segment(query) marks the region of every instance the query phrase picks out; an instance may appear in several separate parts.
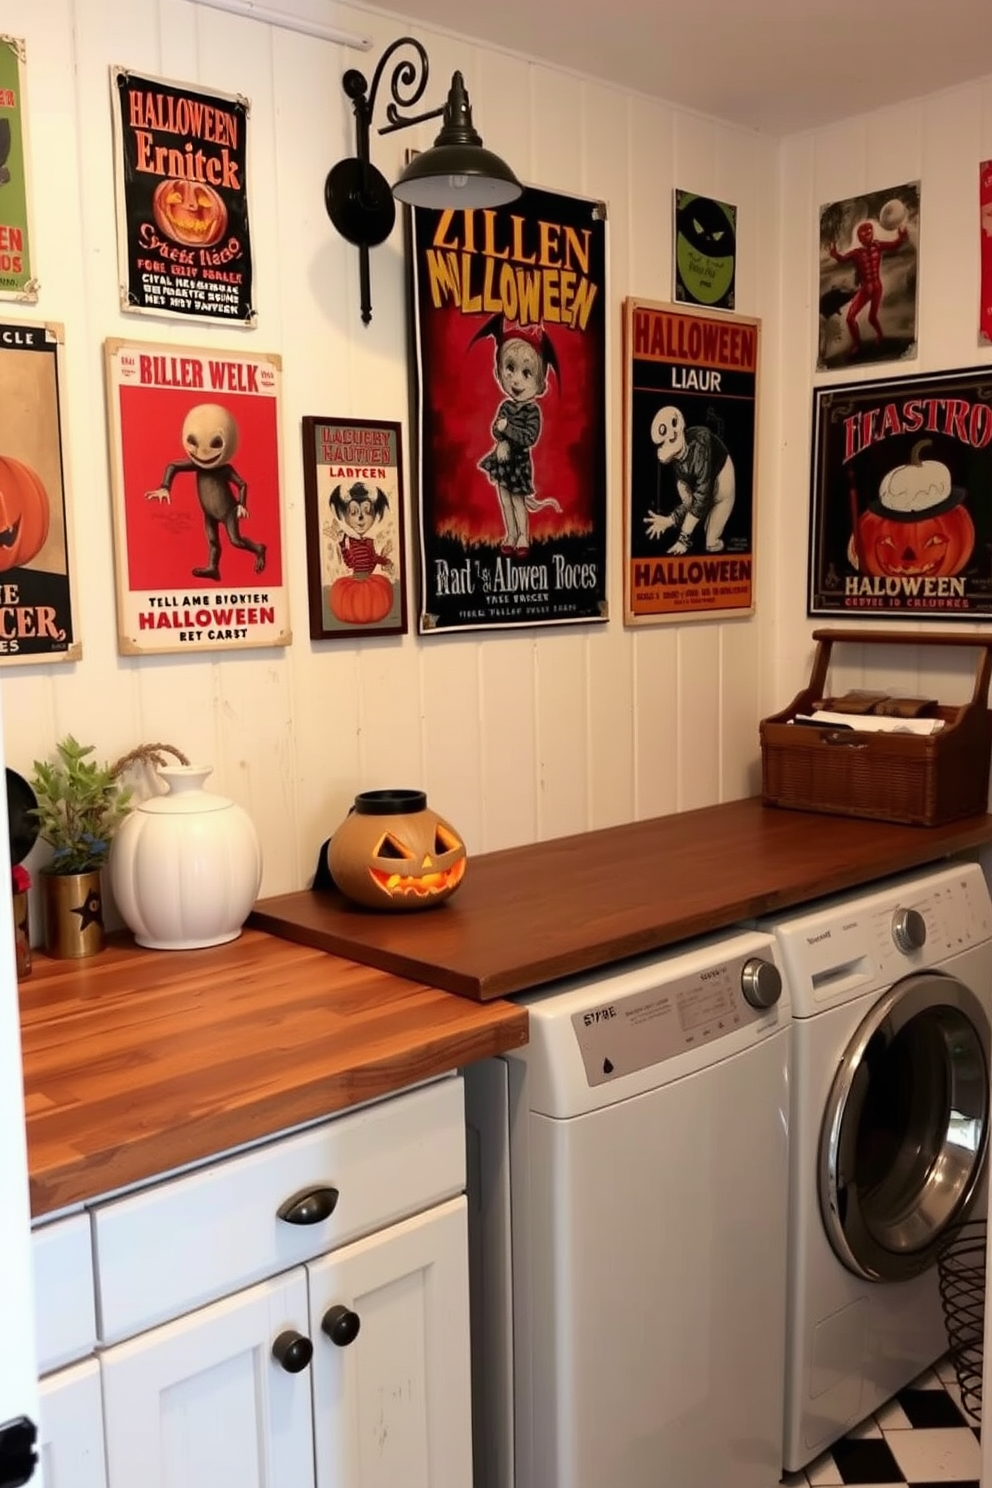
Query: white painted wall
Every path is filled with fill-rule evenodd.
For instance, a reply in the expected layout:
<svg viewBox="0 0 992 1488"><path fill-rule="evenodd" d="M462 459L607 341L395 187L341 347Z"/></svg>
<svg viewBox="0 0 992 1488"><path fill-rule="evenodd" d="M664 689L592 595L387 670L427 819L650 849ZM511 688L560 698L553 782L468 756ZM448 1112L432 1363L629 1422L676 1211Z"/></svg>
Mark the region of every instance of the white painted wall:
<svg viewBox="0 0 992 1488"><path fill-rule="evenodd" d="M323 209L323 177L337 158L354 152L351 117L339 80L349 65L371 71L382 49L408 27L367 11L282 0L376 38L368 55L177 0L0 0L0 28L27 38L39 314L67 327L69 449L83 658L78 665L1 666L8 762L23 773L67 731L111 758L142 741L165 739L215 768L210 784L247 807L263 840L263 895L302 887L312 873L317 851L360 789L389 785L420 786L478 852L738 797L757 789L759 637L771 625L773 523L763 504L776 462L777 156L775 144L748 132L416 26L432 58L428 102L441 103L454 67L464 70L480 132L528 181L608 200L610 211L610 624L513 632L312 643L308 637L300 433L303 414L409 419L402 229L372 255L374 322L363 329L358 314L357 255L332 229ZM146 659L117 655L102 358L107 336L263 349L283 356L283 469L287 563L295 639L289 649ZM740 208L738 309L768 318L762 427L758 619L625 630L622 622L620 306L624 295L671 298L671 191L676 185L733 200ZM118 311L109 69L113 63L250 97L252 108L251 201L260 323L253 332L123 315ZM432 126L373 140L375 163L395 175L408 145L430 143Z"/></svg>

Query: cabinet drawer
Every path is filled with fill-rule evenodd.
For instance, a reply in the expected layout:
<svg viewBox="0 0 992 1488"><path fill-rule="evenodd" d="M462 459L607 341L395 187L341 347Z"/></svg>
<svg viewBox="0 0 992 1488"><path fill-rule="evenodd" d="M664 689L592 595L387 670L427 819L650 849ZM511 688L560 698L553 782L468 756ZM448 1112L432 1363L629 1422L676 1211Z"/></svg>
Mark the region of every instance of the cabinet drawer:
<svg viewBox="0 0 992 1488"><path fill-rule="evenodd" d="M82 1213L32 1230L32 1249L38 1372L42 1375L93 1351L96 1339L94 1294L89 1215Z"/></svg>
<svg viewBox="0 0 992 1488"><path fill-rule="evenodd" d="M107 1343L122 1339L420 1210L465 1188L465 1151L462 1079L455 1076L317 1126L94 1209L99 1336ZM319 1186L336 1190L337 1198L330 1216L307 1224L290 1223L276 1212L291 1196Z"/></svg>

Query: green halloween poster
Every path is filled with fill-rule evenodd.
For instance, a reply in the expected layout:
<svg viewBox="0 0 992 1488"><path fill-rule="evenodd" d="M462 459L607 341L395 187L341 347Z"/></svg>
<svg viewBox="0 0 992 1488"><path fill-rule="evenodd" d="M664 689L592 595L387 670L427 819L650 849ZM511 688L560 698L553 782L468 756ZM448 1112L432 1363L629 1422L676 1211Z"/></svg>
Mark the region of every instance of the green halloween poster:
<svg viewBox="0 0 992 1488"><path fill-rule="evenodd" d="M31 266L25 155L24 89L25 43L8 35L0 35L0 298L36 302L38 288Z"/></svg>
<svg viewBox="0 0 992 1488"><path fill-rule="evenodd" d="M676 302L729 310L735 309L736 238L737 206L678 189L674 194L675 249L674 254L674 298Z"/></svg>

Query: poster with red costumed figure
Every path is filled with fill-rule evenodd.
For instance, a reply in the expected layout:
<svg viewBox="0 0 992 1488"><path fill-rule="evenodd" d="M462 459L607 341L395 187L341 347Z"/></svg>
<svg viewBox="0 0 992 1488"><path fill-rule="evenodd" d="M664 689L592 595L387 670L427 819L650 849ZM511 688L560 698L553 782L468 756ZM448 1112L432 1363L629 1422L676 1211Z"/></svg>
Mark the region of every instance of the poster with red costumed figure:
<svg viewBox="0 0 992 1488"><path fill-rule="evenodd" d="M606 620L606 211L602 203L528 187L518 200L497 209L411 211L411 252L418 417L421 594L420 633Z"/></svg>

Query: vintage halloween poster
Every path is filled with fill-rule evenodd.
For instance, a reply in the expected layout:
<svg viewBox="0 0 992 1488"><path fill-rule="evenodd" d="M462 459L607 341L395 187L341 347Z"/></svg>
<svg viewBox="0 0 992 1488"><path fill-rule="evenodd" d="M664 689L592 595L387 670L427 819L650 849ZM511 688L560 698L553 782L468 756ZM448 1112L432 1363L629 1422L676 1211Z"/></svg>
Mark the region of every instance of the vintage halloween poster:
<svg viewBox="0 0 992 1488"><path fill-rule="evenodd" d="M33 273L31 258L30 208L26 170L26 134L25 87L26 62L24 41L8 35L0 35L0 298L32 303L38 300L38 284Z"/></svg>
<svg viewBox="0 0 992 1488"><path fill-rule="evenodd" d="M639 625L694 616L713 618L749 614L754 607L756 425L760 321L733 315L684 309L630 298L624 304L625 525L625 623Z"/></svg>
<svg viewBox="0 0 992 1488"><path fill-rule="evenodd" d="M411 252L419 431L419 487L422 633L605 620L607 616L606 533L606 224L603 204L530 187L508 207L473 210L412 210Z"/></svg>
<svg viewBox="0 0 992 1488"><path fill-rule="evenodd" d="M253 272L248 206L247 159L248 101L241 97L219 94L114 67L111 71L114 111L115 171L121 309L135 314L161 315L254 325Z"/></svg>
<svg viewBox="0 0 992 1488"><path fill-rule="evenodd" d="M983 161L979 168L979 222L980 244L980 294L979 343L985 345L992 343L992 161Z"/></svg>
<svg viewBox="0 0 992 1488"><path fill-rule="evenodd" d="M917 354L917 289L920 228L920 183L913 182L830 203L820 209L818 371L910 358Z"/></svg>
<svg viewBox="0 0 992 1488"><path fill-rule="evenodd" d="M111 339L104 343L113 490L119 650L124 654L155 654L283 645L290 641L287 585L284 571L278 435L281 364L277 355L235 353Z"/></svg>
<svg viewBox="0 0 992 1488"><path fill-rule="evenodd" d="M992 613L992 367L932 373L918 377L820 387L814 392L808 614L818 616L923 620L930 619L975 621Z"/></svg>
<svg viewBox="0 0 992 1488"><path fill-rule="evenodd" d="M63 331L60 325L20 323L0 325L0 663L78 660L82 653L73 613L72 551L66 476L62 369Z"/></svg>
<svg viewBox="0 0 992 1488"><path fill-rule="evenodd" d="M393 422L306 417L302 421L310 631L311 639L406 633L405 557L400 425Z"/></svg>
<svg viewBox="0 0 992 1488"><path fill-rule="evenodd" d="M676 302L732 310L735 305L737 206L719 200L676 189L673 195L675 250L673 255L674 275L674 298Z"/></svg>

